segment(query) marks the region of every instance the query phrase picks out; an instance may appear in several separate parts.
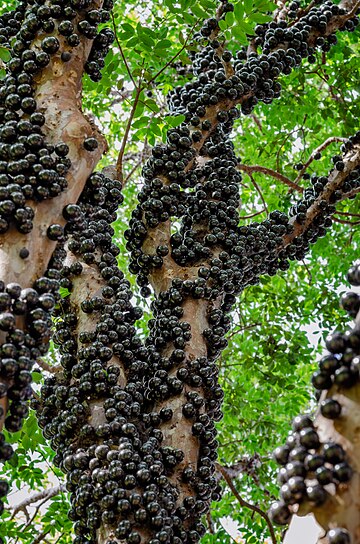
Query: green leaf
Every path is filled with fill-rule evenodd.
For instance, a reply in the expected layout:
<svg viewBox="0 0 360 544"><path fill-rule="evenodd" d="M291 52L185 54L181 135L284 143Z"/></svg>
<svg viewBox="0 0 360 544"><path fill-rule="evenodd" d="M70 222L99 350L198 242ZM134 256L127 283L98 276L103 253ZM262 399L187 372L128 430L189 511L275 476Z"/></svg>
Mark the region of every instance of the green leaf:
<svg viewBox="0 0 360 544"><path fill-rule="evenodd" d="M231 26L234 22L235 18L233 12L227 12L225 16L225 20L228 26Z"/></svg>
<svg viewBox="0 0 360 544"><path fill-rule="evenodd" d="M41 383L43 379L41 373L37 372L32 372L31 375L32 375L32 379L34 383Z"/></svg>
<svg viewBox="0 0 360 544"><path fill-rule="evenodd" d="M243 20L239 24L239 28L246 33L252 35L254 34L254 30L252 25Z"/></svg>
<svg viewBox="0 0 360 544"><path fill-rule="evenodd" d="M239 2L234 5L234 15L236 20L238 21L242 21L245 12L244 9L244 4L241 2Z"/></svg>
<svg viewBox="0 0 360 544"><path fill-rule="evenodd" d="M6 48L2 46L0 46L0 59L5 62L7 62L10 60L11 56L10 51Z"/></svg>
<svg viewBox="0 0 360 544"><path fill-rule="evenodd" d="M269 15L267 15L259 13L253 13L249 15L249 19L252 21L256 22L258 24L262 24L266 22L268 22L272 20L272 17Z"/></svg>
<svg viewBox="0 0 360 544"><path fill-rule="evenodd" d="M244 0L244 6L245 12L246 14L250 14L252 12L253 6L253 0Z"/></svg>
<svg viewBox="0 0 360 544"><path fill-rule="evenodd" d="M172 44L171 40L166 39L162 39L164 40L161 40L155 44L155 49L166 49L172 46Z"/></svg>
<svg viewBox="0 0 360 544"><path fill-rule="evenodd" d="M59 290L59 291L61 298L65 298L71 295L70 291L66 288L60 287Z"/></svg>
<svg viewBox="0 0 360 544"><path fill-rule="evenodd" d="M232 29L232 33L240 43L246 45L248 42L247 36L243 30L237 26L234 26Z"/></svg>
<svg viewBox="0 0 360 544"><path fill-rule="evenodd" d="M176 127L183 123L185 119L185 116L183 115L179 115L177 116L166 116L166 118L165 118L168 125L172 127Z"/></svg>
<svg viewBox="0 0 360 544"><path fill-rule="evenodd" d="M208 16L208 14L201 8L199 4L194 4L191 8L192 13L197 17L201 19L206 19Z"/></svg>
<svg viewBox="0 0 360 544"><path fill-rule="evenodd" d="M135 33L135 29L134 28L131 24L127 23L123 23L121 26L124 31L131 35L133 35Z"/></svg>

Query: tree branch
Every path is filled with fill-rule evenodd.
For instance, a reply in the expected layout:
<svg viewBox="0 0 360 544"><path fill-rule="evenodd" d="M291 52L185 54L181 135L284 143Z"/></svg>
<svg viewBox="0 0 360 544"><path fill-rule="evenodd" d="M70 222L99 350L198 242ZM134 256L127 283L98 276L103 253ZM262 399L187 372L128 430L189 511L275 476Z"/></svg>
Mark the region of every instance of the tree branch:
<svg viewBox="0 0 360 544"><path fill-rule="evenodd" d="M155 316L152 321L148 345L154 346L164 362L160 369L169 380L176 379L177 371L190 369L198 361L212 367L221 349L212 347L211 342L206 340L207 336L211 339L212 327L208 317L218 309L221 316L231 305L222 305L225 298L222 285L215 283L216 289L212 300L203 295L195 296L191 290L185 293L185 285L190 285L189 289L200 279L198 273L200 268L210 268L211 258L217 259L220 253L225 253L226 244L211 245L207 256L198 255L193 261L187 257L188 249L186 245L186 229L191 229L192 239L206 246L204 239L210 231L208 221L202 221L189 204L186 210L188 192L181 191L182 183L178 183L180 196L173 196L175 204L184 203L185 212L167 212L167 206L163 207L165 218L158 219L160 214L150 213L148 205L155 203L172 185L172 178L164 166L155 166L153 157L144 168L145 183L139 206L134 212L127 238L128 242L127 248L132 252L131 268L139 274L140 283L146 285L147 278L156 294L153 306ZM157 413L170 408L173 417L159 425L165 447L177 449L180 444L185 456L168 479L171 486L177 493L176 506L182 506L184 499L197 497L196 484L181 478L186 468L196 474L201 466L201 440L193 430L193 418L184 418L183 411L190 394L198 395L202 399L212 399L212 394L200 379L198 385L193 385L189 378L181 388L181 393L161 396L156 387L149 382L149 400L155 399L153 410ZM210 155L209 149L220 141L224 142L227 136L219 120L220 112L233 112L234 107L239 104L246 105L255 95L258 88L254 85L236 99L224 98L215 105L204 107L205 113L200 116L206 120L202 125L192 126L188 120L179 128L186 134L184 149L168 140L167 146L158 150L161 157L175 149L182 150L185 165L181 170L182 180L192 173L196 174L198 185L203 184L205 189L208 174L201 170L207 168L219 179L223 174L217 172L218 166ZM181 311L179 323L190 327L191 340L184 343L181 351L182 363L172 361L175 346L171 336L163 326L161 321L166 321L164 308L172 308L176 304L170 299L174 291L178 301L175 307ZM311 30L308 43L314 46L317 36L331 34L338 26L342 26L347 19L345 15L332 18L325 32ZM179 245L182 239L183 256L176 257L171 237L174 229L179 232ZM233 185L238 184L240 176L236 177L236 158L233 152L227 149L227 158L234 167L232 178ZM284 240L285 246L304 231L293 224L294 237ZM217 205L219 197L213 197L210 191L201 198ZM178 224L184 215L190 227L178 230ZM189 527L197 513L192 511L183 526ZM234 294L244 285L240 278L235 287L230 286ZM197 412L198 416L207 416L206 403ZM204 288L212 293L212 280L204 282ZM185 104L174 111L189 115ZM237 238L231 227L223 236ZM161 259L157 259L157 249L166 250ZM266 207L266 203L260 189L253 181ZM156 345L157 333L161 338L160 349ZM309 220L314 220L314 210L310 208ZM240 203L234 198L233 208L237 209ZM161 262L153 266L149 263L156 259ZM213 388L217 382L215 376L212 380ZM156 227L149 223L154 218ZM172 225L171 216L177 217ZM156 178L156 188L151 185ZM165 366L166 361L171 361L171 365ZM344 176L337 187L342 186ZM138 261L150 264L140 265ZM141 231L141 238L136 234Z"/></svg>
<svg viewBox="0 0 360 544"><path fill-rule="evenodd" d="M113 28L116 42L119 49L120 54L124 63L126 70L135 88L136 89L137 89L137 85L134 79L129 66L126 58L123 51L120 41L118 37L116 24L114 15L112 12L111 15L113 24Z"/></svg>
<svg viewBox="0 0 360 544"><path fill-rule="evenodd" d="M51 488L45 489L30 496L25 499L21 502L11 508L12 512L10 520L11 520L21 511L25 511L27 507L33 504L43 500L48 501L53 497L61 493L66 492L66 488L65 485L61 485Z"/></svg>
<svg viewBox="0 0 360 544"><path fill-rule="evenodd" d="M316 219L322 212L322 203L325 202L328 204L332 201L333 196L336 191L340 190L345 180L351 172L360 166L360 144L358 144L344 156L344 170L338 172L335 168L329 176L328 181L321 192L317 197L313 204L307 209L305 220L300 222L296 220L296 217L291 221L293 228L292 232L284 237L282 247L285 247L307 230L313 224Z"/></svg>
<svg viewBox="0 0 360 544"><path fill-rule="evenodd" d="M161 69L152 77L148 83L149 86L166 70L187 47L190 40L193 35L193 32L199 22L199 19L195 21L195 22L191 28L185 41L183 45L179 50Z"/></svg>
<svg viewBox="0 0 360 544"><path fill-rule="evenodd" d="M349 217L360 217L360 214L357 213L347 212L336 211L335 214L335 215L339 215Z"/></svg>
<svg viewBox="0 0 360 544"><path fill-rule="evenodd" d="M255 180L252 174L248 172L249 177L258 194L259 194L261 200L265 211L267 215L269 214L269 210L268 209L267 204L262 191L260 187L256 181Z"/></svg>
<svg viewBox="0 0 360 544"><path fill-rule="evenodd" d="M142 79L140 76L138 84L136 87L136 91L134 99L126 127L118 157L116 167L116 171L119 178L122 183L124 178L123 173L123 158L125 151L131 127L136 110L140 97L141 93L143 89L141 85Z"/></svg>
<svg viewBox="0 0 360 544"><path fill-rule="evenodd" d="M343 224L351 226L355 226L360 224L360 221L356 221L342 220L335 217L333 217L333 221L340 224Z"/></svg>
<svg viewBox="0 0 360 544"><path fill-rule="evenodd" d="M264 519L268 527L271 537L272 543L277 544L274 528L266 512L265 512L255 505L249 503L242 498L238 492L232 480L227 471L223 466L216 462L216 467L228 485L234 495L238 501L241 507L249 509L258 514Z"/></svg>
<svg viewBox="0 0 360 544"><path fill-rule="evenodd" d="M237 168L242 171L249 175L253 172L257 172L265 174L277 179L286 185L299 192L302 193L304 189L296 183L287 177L280 173L272 169L259 165L251 165L239 164Z"/></svg>
<svg viewBox="0 0 360 544"><path fill-rule="evenodd" d="M345 142L347 138L337 137L330 137L314 150L311 154L309 158L306 162L303 167L300 171L295 180L295 182L298 182L302 177L304 173L315 158L315 156L319 153L320 153L325 149L332 143L337 142Z"/></svg>
<svg viewBox="0 0 360 544"><path fill-rule="evenodd" d="M268 211L264 208L263 209L257 212L252 213L252 214L241 216L239 216L239 219L242 220L249 219L257 216L262 214L263 213Z"/></svg>
<svg viewBox="0 0 360 544"><path fill-rule="evenodd" d="M64 226L65 220L62 214L64 207L68 204L76 202L89 175L93 170L106 148L106 142L98 130L81 111L82 74L92 46L92 40L82 37L80 45L74 50L70 61L65 63L60 60L61 52L66 49L64 37L58 36L60 44L59 52L53 56L49 64L38 77L34 96L39 111L43 113L46 119L43 131L49 144L65 143L70 147L68 157L71 161L71 167L66 177L68 184L67 190L51 200L44 200L33 203L34 214L33 228L30 234L20 233L15 227L11 227L5 234L1 235L0 252L0 268L6 283L16 282L23 288L32 287L36 279L44 275L56 244L46 236L47 228L54 223ZM97 149L91 153L84 148L84 139L95 134L99 143ZM0 419L0 431L7 411L7 398L3 397L0 401L0 407L4 407L4 417ZM22 248L28 249L29 258L20 258ZM94 6L101 6L102 0L96 0ZM23 327L18 319L19 327Z"/></svg>

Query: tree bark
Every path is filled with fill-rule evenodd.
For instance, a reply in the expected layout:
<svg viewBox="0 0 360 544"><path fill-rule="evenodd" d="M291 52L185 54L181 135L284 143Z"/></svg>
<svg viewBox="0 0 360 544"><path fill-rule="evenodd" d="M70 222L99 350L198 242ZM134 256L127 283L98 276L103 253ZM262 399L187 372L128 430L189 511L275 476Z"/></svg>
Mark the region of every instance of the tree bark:
<svg viewBox="0 0 360 544"><path fill-rule="evenodd" d="M354 472L350 481L339 485L336 490L332 489L329 497L322 507L313 507L307 503L300 505L297 515L302 516L312 512L316 520L326 532L333 528L338 527L347 529L352 537L351 544L360 544L360 450L359 446L360 440L360 382L353 387L346 389L335 386L321 395L321 401L327 398L333 398L339 402L342 407L341 416L334 420L326 419L318 412L314 422L321 442L335 442L340 444L346 452L348 461ZM318 540L318 544L327 544L327 539L322 534ZM356 328L360 329L360 313L356 320Z"/></svg>
<svg viewBox="0 0 360 544"><path fill-rule="evenodd" d="M80 45L72 51L72 59L66 63L60 60L61 52L67 49L64 38L58 35L61 46L58 53L52 57L50 64L36 77L36 90L34 98L37 102L39 111L45 115L46 121L43 130L48 143L56 144L62 141L69 146L70 151L68 156L72 164L67 176L68 188L55 198L38 202L31 202L35 215L33 222L34 227L30 234L21 234L14 226L4 235L0 236L0 269L5 283L16 282L23 288L31 287L36 279L44 275L56 244L47 237L47 229L52 224L66 224L62 214L65 205L76 203L83 189L85 182L106 149L106 142L96 127L81 110L82 80L84 68L92 46L92 40L82 37ZM98 148L92 152L85 150L83 144L85 138L95 134L99 142ZM4 409L4 417L0 419L0 431L6 414L7 402L5 397L0 400L0 404ZM23 247L29 251L29 257L25 259L20 258L20 251ZM103 0L94 0L94 6L100 7ZM18 320L20 328L24 327L24 320ZM35 42L32 47L37 48L39 44Z"/></svg>

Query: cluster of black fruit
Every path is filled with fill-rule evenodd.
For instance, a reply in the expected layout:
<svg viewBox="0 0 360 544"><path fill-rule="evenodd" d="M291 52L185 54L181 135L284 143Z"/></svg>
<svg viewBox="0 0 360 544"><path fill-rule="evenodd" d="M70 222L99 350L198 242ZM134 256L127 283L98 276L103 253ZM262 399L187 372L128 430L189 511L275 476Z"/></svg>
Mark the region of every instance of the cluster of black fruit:
<svg viewBox="0 0 360 544"><path fill-rule="evenodd" d="M342 16L346 14L345 9L327 0L320 5L312 7L306 15L300 17L298 21L290 25L285 20L259 25L255 28L256 37L255 42L256 46L261 46L264 54L269 54L273 49L286 43L288 43L291 50L291 55L294 61L289 61L289 66L285 69L284 73L290 73L292 66L301 63L301 58L308 57L310 62L315 62L315 47L319 47L322 51L327 52L333 44L337 43L337 39L334 34L326 35L326 31L329 23L333 17ZM345 22L341 30L353 31L359 22L357 16ZM310 33L315 30L317 35L312 40L315 46L311 46L305 42L309 39Z"/></svg>
<svg viewBox="0 0 360 544"><path fill-rule="evenodd" d="M81 0L53 1L47 4L40 0L32 2L21 2L16 9L2 16L0 22L0 39L2 47L9 48L10 58L6 65L7 76L0 82L0 233L5 233L13 223L21 233L28 233L32 230L34 212L28 202L32 200L41 200L57 197L67 186L66 174L71 165L68 146L61 142L54 146L47 143L42 128L46 121L44 115L39 111L36 96L36 81L49 64L54 56L59 57L64 63L72 59L72 50L79 45L81 34L94 41L89 60L86 66L89 73L99 76L102 60L114 38L111 29L103 29L98 35L97 30L98 24L109 20L109 10L112 6L112 1L107 0L101 10L91 9L91 0ZM97 143L92 137L83 143L90 151ZM34 41L40 31L42 35L40 46L35 49Z"/></svg>
<svg viewBox="0 0 360 544"><path fill-rule="evenodd" d="M219 30L216 18L207 21L203 30L195 37L202 45L199 52L193 56L193 72L197 77L194 81L175 88L169 102L174 111L185 114L188 126L199 127L200 123L192 123L192 118L202 121L208 117L204 112L219 103L226 103L227 110L240 102L243 114L250 113L258 101L269 103L280 95L281 85L275 80L281 73L289 74L294 67L300 65L304 57L314 61L314 54L317 49L327 49L336 42L336 36L332 34L328 35L328 27L333 18L344 15L345 11L330 0L326 0L321 5L315 6L295 23L290 25L284 20L256 26L256 45L262 48L262 54L253 53L247 54L245 47L233 55L229 50L224 50L216 36ZM353 30L358 23L358 17L354 16L339 30ZM203 47L204 35L210 38L207 46ZM223 3L229 12L231 4Z"/></svg>
<svg viewBox="0 0 360 544"><path fill-rule="evenodd" d="M200 438L200 467L205 446L207 457L216 457L216 431L210 426L206 431L201 422L220 419L222 393L217 383L216 358L225 345L229 323L227 315L238 293L248 285L257 282L261 273L274 274L280 269L289 268L288 259L303 259L309 247L330 225L335 201L359 185L359 171L355 170L344 179L342 188L332 196L330 201L320 201L315 218L293 242L284 247L284 237L292 235L294 221L303 225L308 210L321 194L329 178L313 178L313 187L306 190L303 200L293 207L289 218L280 212L273 212L266 221L246 227L238 227L239 190L241 178L236 168L238 162L228 136L238 115L235 104L242 101L242 112L249 113L257 100L270 101L279 94L280 88L275 79L285 67L298 64L302 57L310 54L311 50L303 48L301 56L292 48L260 56L253 54L243 63L243 51L233 65L236 72L228 77L226 70L232 58L228 51L218 56L218 42L213 42L194 58L194 71L198 76L197 80L177 89L169 102L174 112L185 114L185 122L177 129L169 131L166 145L156 146L143 172L145 184L139 195L139 205L133 213L129 229L125 234L131 255L130 271L135 273L143 295L150 294L148 277L170 259L179 267L190 267L192 273L188 279L174 278L169 288L159 294L152 306L155 318L149 322L150 336L148 340L165 354L159 362L160 370L147 382L146 399L162 402L182 390L184 381L190 388L199 388L205 399L199 398L199 406L205 405L206 414L199 417L193 405L183 404L184 417L196 417L192 432ZM191 325L183 320L183 307L189 299L203 299L214 302L215 308L208 313L209 327L202 332L207 344L207 357L189 362L185 346L191 337ZM151 253L144 250L148 234L170 219L180 224L172 233L169 243L152 248ZM337 477L343 481L349 476L349 468L340 460L335 462ZM334 158L334 175L344 169L343 156ZM359 133L344 145L344 155L360 140ZM216 21L205 24L206 34L216 28ZM226 111L213 112L220 102ZM196 147L201 147L199 160L195 159ZM318 30L314 22L307 32ZM210 491L205 482L203 486L210 496ZM317 487L312 493L320 493ZM303 37L304 44L309 35Z"/></svg>
<svg viewBox="0 0 360 544"><path fill-rule="evenodd" d="M274 453L275 460L282 466L277 477L281 486L281 500L273 504L270 510L270 515L273 522L280 525L286 525L290 521L292 514L289 506L308 501L318 506L323 504L329 496L326 486L331 483L336 485L350 481L353 472L346 459L346 453L341 445L333 442L321 443L311 418L306 415L295 418L293 425L294 432L289 435L285 446L278 447ZM360 330L356 323L354 328L342 333L336 332L327 338L326 345L329 353L319 360L319 370L313 376L312 383L317 390L330 390L334 385L338 390L350 388L359 382ZM342 407L337 399L328 394L320 403L320 412L323 417L333 420L341 416ZM347 292L341 297L340 304L354 319L360 310L360 296L353 292ZM328 532L327 536L329 544L351 544L350 535L346 529L336 528ZM360 286L360 264L356 263L348 272L348 281L355 286Z"/></svg>
<svg viewBox="0 0 360 544"><path fill-rule="evenodd" d="M186 287L188 297L196 287L196 297L214 300L225 291L228 301L247 285L256 282L261 273L273 274L288 267L288 259L302 259L309 247L317 238L324 235L335 210L333 204L347 192L358 187L360 180L359 170L354 170L343 182L343 187L332 194L330 200L321 200L315 219L295 241L279 252L285 235L291 235L294 220L301 225L305 220L307 211L320 196L329 178L313 176L313 186L305 191L304 199L291 209L292 220L278 212L271 213L268 220L245 227L238 227L239 187L241 177L236 168L238 162L228 137L234 121L240 114L235 105L241 102L244 113L249 112L258 99L267 100L279 95L280 88L275 80L295 55L297 64L303 58L296 53L289 34L287 41L289 48L275 50L271 53L259 55L251 53L245 62L234 61L233 65L234 75L228 75L226 66L231 65L231 54L227 51L219 52L219 41L211 40L209 46L193 57L197 80L176 89L170 100L172 111L185 114L185 121L179 128L169 131L166 145L154 146L151 158L143 170L145 184L139 195L139 205L133 213L129 229L125 234L131 254L130 271L135 273L143 294L150 294L148 287L150 273L162 266L168 255L180 266L190 266L199 269L193 287ZM169 245L158 245L151 254L143 249L148 233L171 218L182 225L172 234ZM311 33L325 32L309 17L307 23L313 22L302 38L302 43L306 45ZM360 139L360 132L346 142L343 151L345 155ZM341 172L344 168L343 157L335 156L334 171ZM206 33L216 30L217 22L214 18L205 23ZM330 9L330 1L315 10ZM201 148L199 160L195 158L197 146Z"/></svg>
<svg viewBox="0 0 360 544"><path fill-rule="evenodd" d="M64 234L73 259L60 269L60 286L68 291L59 304L54 340L59 346L63 372L46 380L39 403L34 402L38 410L39 423L56 452L55 463L67 473L67 488L71 493L70 517L75 523L75 544L96 543L96 531L102 523L112 528L114 536L133 544L139 543L145 527L153 537L148 541L154 544L161 542L197 542L206 530L198 520L207 507L209 500L219 498L219 488L213 475L217 446L213 421L222 414L218 412L223 393L216 383L217 368L205 358L186 363L181 355L184 344L191 339L190 325L182 320L180 300L157 305L162 314L161 333L143 343L136 334L134 323L141 315L141 310L132 306L130 285L118 268L116 260L119 250L112 242L113 230L110 223L116 218L115 211L122 200L119 182L96 172L89 179L78 205L69 205L63 210L68 222ZM193 421L192 429L202 445L197 472L184 464L182 471L184 481L193 486L197 493L187 497L179 504L178 491L171 480L174 470L184 459L184 453L179 449L162 446L162 427L171 421L173 413L162 401L181 392L185 384L191 384L183 410L184 416ZM96 282L101 275L101 292L80 302L81 308L73 307L71 294L76 288L76 282L90 281L93 273ZM161 355L163 344L173 340L174 348L167 358ZM208 386L209 395L204 397L191 389ZM219 316L214 310L211 323L219 323ZM101 410L101 417L96 415L96 409ZM88 314L91 320L84 327ZM205 405L211 416L205 413Z"/></svg>
<svg viewBox="0 0 360 544"><path fill-rule="evenodd" d="M27 201L48 199L56 196L67 187L66 174L71 165L68 146L63 141L54 146L47 143L42 128L46 121L44 115L37 109L35 81L51 61L52 56L58 55L64 63L72 58L71 50L79 45L81 34L94 40L91 56L95 59L105 53L112 39L111 31L105 29L97 39L97 28L98 22L107 21L112 4L110 0L106 0L102 10L91 10L91 0L70 0L46 2L41 1L20 2L15 10L0 16L0 45L9 49L10 58L6 65L6 77L0 81L0 233L4 234L13 224L22 234L31 232L34 213ZM39 278L31 288L24 288L16 283L5 284L0 281L0 331L5 340L0 347L0 397L8 398L8 414L5 420L5 428L12 433L18 431L28 412L27 402L31 395L31 370L36 359L47 352L52 326L51 313L59 297L58 293L61 267L66 253L60 246L55 253L46 276ZM4 435L0 433L0 461L4 462L12 457L13 449L5 441ZM50 239L59 240L64 238L63 228L58 225L50 225L47 234ZM86 149L93 150L97 145L95 138L89 138L83 142ZM4 496L9 488L7 482L0 482L0 497ZM42 35L40 46L34 47L34 41L40 31ZM22 248L19 256L24 259L29 257L28 249ZM4 506L0 503L1 512Z"/></svg>
<svg viewBox="0 0 360 544"><path fill-rule="evenodd" d="M60 242L47 274L46 291L40 291L40 296L59 286L70 293L58 303L55 340L59 347L63 372L46 381L38 408L39 422L56 453L55 461L67 474L67 488L72 493L70 518L75 521L75 544L95 543L97 530L102 523L112 529L114 537L132 544L141 542L140 532L148 532L149 544L198 542L206 530L199 520L211 501L219 498L219 488L214 477L217 443L214 422L220 419L223 393L217 382L216 358L226 345L225 335L229 328L228 314L237 294L247 285L257 282L260 275L288 268L288 258L302 258L308 244L323 234L322 225L313 223L293 244L280 251L285 236L291 235L293 227L286 214L274 211L264 223L238 228L240 174L235 167L239 164L228 136L239 113L235 106L241 102L242 113L249 113L258 101L271 102L281 91L275 78L312 51L303 49L300 57L294 38L284 49L257 56L254 52L245 60L243 51L235 61L227 50L221 53L211 34L218 24L211 19L205 23L201 39L210 35L209 46L193 58L198 81L176 90L170 101L174 111L185 113L185 123L169 132L166 146L156 146L144 172L145 183L126 235L131 256L130 271L135 273L143 295L149 294L147 277L171 255L178 267L190 266L195 273L188 279L174 278L168 289L160 294L152 305L154 317L149 324L150 333L145 343L137 336L134 324L142 313L132 305L130 286L117 266L118 249L112 242L114 214L122 199L119 182L97 173L90 176L80 201L64 208L65 230L58 225L49 226L48 236ZM105 53L113 37L110 31L102 31L96 39L96 26L109 18L103 10L90 10L88 0L46 3L34 2L25 6L19 40L27 43L8 63L9 76L17 80L24 71L31 76L37 72L37 54L60 54L60 42L55 36L46 36L40 53L31 54L31 41L39 29L51 34L56 27L69 49L61 52L63 63L71 59L71 48L78 45L79 33L95 42L85 70L97 82ZM164 429L171 425L173 413L167 401L180 396L183 415L190 420L192 433L199 440L199 455L196 470L184 463L184 451L162 445ZM44 142L35 157L38 168L21 162L25 179L35 176L32 198L47 198L53 194L38 196L42 170L53 172L45 183L48 190L64 176L69 165L63 143L53 149ZM207 356L189 360L185 346L191 339L191 325L184 318L184 305L193 298L212 301L203 335L207 342ZM149 230L154 229L171 218L179 219L180 226L172 236L169 245L158 245L150 255L142 249ZM72 294L87 274L100 278L101 291L83 300L80 308L73 307ZM46 340L49 322L44 315L37 313L38 329L35 350ZM181 501L173 472L180 467L183 482L191 492ZM11 109L12 120L21 123L22 119L40 114L21 110L22 98L18 109ZM64 266L64 242L72 256L68 266ZM89 151L97 146L96 140L92 137L83 143ZM318 193L307 194L304 203L308 208ZM42 139L40 118L36 117L39 128L31 132ZM309 21L309 32L325 32ZM200 160L194 161L196 147L201 147ZM233 10L231 3L223 2L224 12ZM26 147L29 139L20 140L16 131L17 142ZM331 208L321 209L322 216L333 213ZM28 61L33 63L29 73L23 68ZM224 107L215 115L219 102ZM109 1L104 4L105 11L112 5ZM28 148L21 159L27 161Z"/></svg>
<svg viewBox="0 0 360 544"><path fill-rule="evenodd" d="M348 388L356 384L359 380L358 354L360 356L360 331L358 325L354 329L347 330L344 334L336 332L326 339L326 348L330 353L319 360L319 370L314 373L312 379L313 386L319 391L324 390L329 390L334 385L339 387ZM350 291L341 296L340 305L351 317L355 318L359 312L360 306L360 298L358 294ZM334 418L340 415L341 408L337 402L333 399L326 399L321 406L321 413L326 417ZM357 263L350 270L348 274L348 279L351 284L356 286L360 286L360 268Z"/></svg>
<svg viewBox="0 0 360 544"><path fill-rule="evenodd" d="M101 69L105 67L105 58L115 38L113 31L109 28L103 28L96 36L87 62L85 66L85 70L92 80L96 82L100 81L102 76ZM101 19L101 23L107 21L110 13L107 11L103 10Z"/></svg>
<svg viewBox="0 0 360 544"><path fill-rule="evenodd" d="M33 288L22 288L18 283L10 283L6 285L0 281L0 334L5 338L0 347L0 398L7 397L8 407L8 414L5 420L5 428L11 432L17 432L22 426L23 418L27 416L28 410L27 402L32 394L31 384L32 378L31 371L36 359L44 355L48 350L52 324L51 315L52 310L58 297L58 283L50 277L41 277L34 283ZM0 462L4 462L10 459L13 453L13 449L5 440L4 434L0 433ZM0 497L5 495L7 491L7 484L0 482ZM16 324L19 319L23 320L24 327ZM1 407L0 417L6 417ZM4 506L0 501L0 512Z"/></svg>
<svg viewBox="0 0 360 544"><path fill-rule="evenodd" d="M279 255L276 250L285 234L290 234L292 227L287 217L277 213L267 221L248 228L237 228L240 176L236 169L237 162L229 136L234 120L240 115L236 105L241 104L242 113L249 113L259 100L270 102L280 94L280 86L276 78L298 64L313 51L308 45L314 36L326 35L327 31L319 22L324 16L328 22L339 15L339 8L328 0L323 5L314 8L296 24L297 31L291 26L284 37L275 42L271 51L261 54L251 53L243 61L244 51L240 51L239 60L233 59L230 51L223 51L218 41L211 38L218 25L216 18L205 22L206 35L211 34L209 44L194 56L194 72L197 76L195 80L175 89L169 103L172 110L185 115L185 120L179 128L169 131L166 145L155 146L151 158L143 170L145 185L139 195L139 205L133 214L129 230L126 234L131 255L130 270L138 275L138 282L145 294L150 292L147 287L149 274L161 266L168 252L179 266L195 266L213 257L222 249L231 254L231 260L237 252L241 261L237 267L246 278L240 289L258 276L257 266L264 272L274 273L279 268L287 268L287 258L302 259L310 244L325 233L325 228L330 225L334 202L346 191L356 188L360 182L358 169L345 179L345 188L334 192L330 201L321 202L316 219L300 238ZM171 218L181 222L181 227L172 235L170 246L158 246L151 255L142 248L150 231ZM304 200L291 210L297 222L303 223L308 209L324 189L328 178L313 176L313 187L306 190ZM344 167L343 157L335 157L334 170L341 171ZM345 154L360 139L358 134L346 145ZM277 26L277 22L263 27L265 34ZM199 162L195 157L197 148L201 148ZM229 275L235 269L229 264ZM239 287L239 277L234 281ZM251 250L254 241L256 246Z"/></svg>

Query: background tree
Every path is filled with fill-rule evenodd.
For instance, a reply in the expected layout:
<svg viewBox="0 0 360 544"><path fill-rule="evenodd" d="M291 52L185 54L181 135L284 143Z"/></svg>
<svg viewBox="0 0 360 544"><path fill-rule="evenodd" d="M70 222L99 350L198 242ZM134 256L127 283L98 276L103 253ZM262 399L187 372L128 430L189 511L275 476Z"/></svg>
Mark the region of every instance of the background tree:
<svg viewBox="0 0 360 544"><path fill-rule="evenodd" d="M356 3L343 3L343 11L324 3L310 12L306 5L277 6L267 2L223 4L205 1L113 6L84 2L19 4L16 12L2 18L2 54L6 67L2 89L2 144L1 263L4 282L1 304L3 407L11 400L5 440L18 446L3 470L18 485L26 481L35 492L62 473L54 467L44 477L43 460L70 470L66 489L77 495L69 517L82 519L75 529L79 543L88 529L98 530L96 541L154 539L198 539L205 530L197 520L202 513L209 527L202 541L229 540L218 520L234 510L235 496L227 492L212 510L213 521L206 513L208 499L217 499L221 465L211 478L216 444L212 423L203 410L217 420L222 393L216 384L217 373L225 393L224 418L219 426L219 458L247 500L266 509L277 492L269 452L288 432L290 416L308 403L312 352L307 343L306 326L315 324L326 331L344 319L337 306L336 293L353 258L357 256L356 201L344 198L357 194L358 139L344 140L341 154L330 160L342 140L355 133L359 106L355 96L358 75ZM26 518L27 504L5 512L1 532L12 542L71 541L72 525L66 518L68 504L63 486L30 498L36 506L47 500L46 514L39 506ZM80 481L79 470L96 454L90 470L96 471L115 444L103 445L115 435L142 466L136 470L115 458L106 460L119 469L114 497L121 509L112 513L112 499L104 499L104 485L95 485L100 471ZM23 401L29 396L28 374L34 361L58 380L56 401L53 381L46 382L39 420L57 455L44 442L33 411L20 432L19 425L26 411ZM253 516L253 509L239 508L233 516L241 524L245 541L263 542L270 530L264 516ZM66 372L59 371L56 351L48 343L51 323L47 314L55 303L56 340ZM149 162L157 137L168 146L180 145L179 165L167 164L162 155L177 149L156 147ZM137 208L128 232L129 218L142 181L138 170L144 165L145 188L139 198L151 208ZM104 30L92 44L101 6L101 21L109 17L116 35ZM78 445L75 415L94 426ZM138 508L148 485L160 508ZM75 461L62 446L65 438L85 449ZM325 234L322 228L333 216L332 236L321 239L310 252L307 242ZM115 175L125 184L125 201L111 230L108 225L122 199ZM87 181L106 146L99 131L106 134L109 148L97 168L107 168ZM306 262L272 278L273 273L288 267L287 258L305 258ZM150 308L145 301L147 275L158 302ZM102 354L94 367L88 367L94 341ZM209 105L201 93L213 81L214 105ZM254 218L262 222L260 247L255 246ZM252 224L252 229L237 228L238 186L241 190L240 226ZM184 496L198 497L185 503L190 516L181 511L174 515ZM86 382L79 403L65 398L78 395L74 385ZM322 178L312 180L315 193L305 192L311 170ZM83 77L83 114L78 108L84 66L91 78ZM198 215L198 206L208 210L218 224ZM180 327L166 313L166 303L174 317L191 324ZM95 501L104 512L97 522L99 509L81 510ZM49 422L51 402L56 404L52 419L61 412L61 420ZM190 471L180 478L187 464L198 470L195 480ZM133 302L145 309L145 317L133 328L140 315ZM48 364L40 360L49 347L53 356ZM132 522L137 515L131 536L122 518ZM236 152L242 159L240 163L228 141L230 129ZM304 202L296 209L297 193L304 193ZM11 457L8 446L1 446L2 457ZM209 247L213 254L220 262L209 262ZM111 323L113 312L119 312L117 325ZM222 336L231 328L227 348ZM107 53L101 81L98 72ZM20 117L29 118L31 126L21 124ZM133 441L133 451L126 446L128 435ZM109 387L115 380L125 391ZM172 187L171 199L162 185ZM285 88L280 96L279 75ZM35 212L24 207L25 198ZM176 289L168 292L172 278ZM241 104L240 121L235 107ZM223 302L223 284L228 291ZM149 231L140 223L145 218Z"/></svg>

